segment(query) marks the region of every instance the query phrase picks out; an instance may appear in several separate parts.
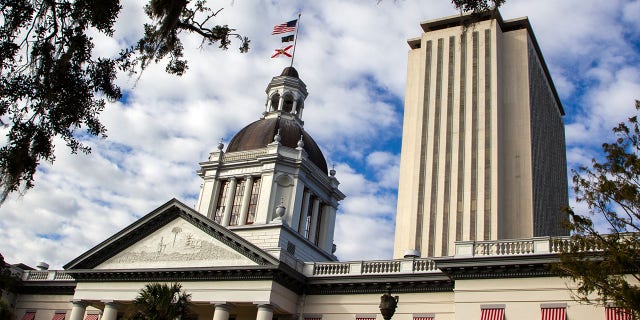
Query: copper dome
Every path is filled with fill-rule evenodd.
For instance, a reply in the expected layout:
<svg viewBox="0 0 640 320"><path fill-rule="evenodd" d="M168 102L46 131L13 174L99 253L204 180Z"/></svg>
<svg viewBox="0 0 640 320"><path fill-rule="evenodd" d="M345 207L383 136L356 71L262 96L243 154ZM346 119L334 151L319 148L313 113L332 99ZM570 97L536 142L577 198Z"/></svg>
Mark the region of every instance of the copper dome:
<svg viewBox="0 0 640 320"><path fill-rule="evenodd" d="M327 166L326 161L320 149L316 143L306 131L294 120L279 117L273 118L261 119L250 124L241 130L232 138L227 147L226 152L232 152L243 151L262 148L273 142L278 129L280 129L281 144L287 147L296 148L301 135L303 136L304 148L308 155L308 158L321 170L327 174Z"/></svg>

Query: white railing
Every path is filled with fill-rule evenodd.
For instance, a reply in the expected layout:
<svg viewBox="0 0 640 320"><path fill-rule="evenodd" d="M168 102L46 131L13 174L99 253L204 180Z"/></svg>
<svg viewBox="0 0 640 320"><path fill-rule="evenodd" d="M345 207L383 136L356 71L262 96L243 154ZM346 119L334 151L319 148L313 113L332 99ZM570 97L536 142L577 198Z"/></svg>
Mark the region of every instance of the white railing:
<svg viewBox="0 0 640 320"><path fill-rule="evenodd" d="M437 272L438 270L435 261L430 259L415 259L417 260L413 260L413 268L412 268L414 272Z"/></svg>
<svg viewBox="0 0 640 320"><path fill-rule="evenodd" d="M266 155L268 152L267 148L264 148L255 150L247 151L241 151L223 154L223 162L226 162L242 160L249 160L257 158L259 156Z"/></svg>
<svg viewBox="0 0 640 320"><path fill-rule="evenodd" d="M419 259L405 259L391 260L369 261L339 262L315 263L306 263L304 270L304 274L311 277L334 276L344 276L380 274L396 274L419 273L424 273L441 272L437 268L434 260L421 258Z"/></svg>
<svg viewBox="0 0 640 320"><path fill-rule="evenodd" d="M563 237L539 237L527 239L500 240L480 241L458 241L455 245L456 250L455 257L498 256L528 255L539 254L557 254L566 250L571 246L578 246L579 251L586 252L591 252L601 250L597 246L587 243L576 243L569 236Z"/></svg>
<svg viewBox="0 0 640 320"><path fill-rule="evenodd" d="M23 281L65 281L74 280L72 276L67 271L59 270L28 270L23 273L22 278Z"/></svg>

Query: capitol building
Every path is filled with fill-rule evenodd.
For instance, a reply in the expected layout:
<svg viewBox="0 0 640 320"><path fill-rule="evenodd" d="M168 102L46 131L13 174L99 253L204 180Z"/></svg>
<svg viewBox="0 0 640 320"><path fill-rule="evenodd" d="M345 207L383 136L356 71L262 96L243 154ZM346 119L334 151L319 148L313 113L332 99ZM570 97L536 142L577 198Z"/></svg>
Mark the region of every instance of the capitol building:
<svg viewBox="0 0 640 320"><path fill-rule="evenodd" d="M576 303L571 291L576 285L554 275L549 266L558 261L558 254L571 241L560 225L564 217L560 207L568 205L563 110L528 18L505 20L496 12L469 23L470 16L454 16L421 23L421 36L408 40L408 63L393 260L376 261L339 261L335 255L334 233L340 201L344 199L335 170L329 169L320 147L304 128L305 116L307 91L303 71L289 66L267 83L263 111L254 121L235 134L226 146L221 143L200 164L201 188L196 206L172 199L69 262L60 270L49 270L45 263L33 269L23 265L13 266L23 280L16 294L4 297L11 304L16 320L126 320L133 311L133 301L145 284L179 282L191 297L190 320L383 320L380 310L381 295L397 302L393 320L529 320L618 319L609 307Z"/></svg>

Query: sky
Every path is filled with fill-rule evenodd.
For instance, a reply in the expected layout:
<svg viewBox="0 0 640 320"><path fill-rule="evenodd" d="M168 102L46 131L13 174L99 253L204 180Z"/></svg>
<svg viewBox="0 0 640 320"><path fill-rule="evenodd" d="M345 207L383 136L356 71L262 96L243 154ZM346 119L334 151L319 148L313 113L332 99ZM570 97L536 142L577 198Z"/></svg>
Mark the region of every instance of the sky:
<svg viewBox="0 0 640 320"><path fill-rule="evenodd" d="M57 142L55 163L43 163L36 174L35 187L21 196L13 195L0 207L0 251L8 263L23 263L34 266L41 260L57 269L174 197L191 207L196 205L201 179L194 173L221 139L228 142L237 131L260 117L266 101L265 86L291 62L269 57L280 44L278 38L270 35L273 26L293 19L301 12L298 42L294 64L309 92L303 116L305 128L320 146L330 166L335 165L341 189L348 197L339 206L335 236L339 260L390 259L392 254L408 46L406 40L421 35L420 22L458 14L449 0L344 0L298 1L226 0L208 2L212 8L224 8L216 17L216 23L227 24L252 41L249 53L239 53L237 40L227 52L214 47L201 47L197 37L184 37L189 69L182 77L165 74L163 64L151 66L139 77L118 77L126 98L108 105L100 117L108 130L106 139L82 137L92 149L91 155L71 154L63 143ZM634 101L640 97L640 0L508 0L500 10L504 19L528 16L564 107L568 169L590 164L592 158L602 157L600 143L612 140L611 127L635 114ZM111 56L140 37L145 16L138 0L125 0L113 38L96 34L95 56ZM584 210L581 205L573 203L577 210Z"/></svg>

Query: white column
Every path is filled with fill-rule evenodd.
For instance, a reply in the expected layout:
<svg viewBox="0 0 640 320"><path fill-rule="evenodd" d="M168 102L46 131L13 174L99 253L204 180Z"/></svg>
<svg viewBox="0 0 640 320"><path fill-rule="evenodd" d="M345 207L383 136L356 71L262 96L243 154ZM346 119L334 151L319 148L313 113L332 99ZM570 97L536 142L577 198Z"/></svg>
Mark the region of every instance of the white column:
<svg viewBox="0 0 640 320"><path fill-rule="evenodd" d="M86 303L78 300L74 301L72 301L72 308L69 320L83 320L83 317L86 310Z"/></svg>
<svg viewBox="0 0 640 320"><path fill-rule="evenodd" d="M214 220L217 207L218 203L218 199L220 195L220 189L223 182L223 180L217 179L215 179L212 183L213 183L213 185L211 197L211 202L210 202L208 207L207 208L207 215L210 219Z"/></svg>
<svg viewBox="0 0 640 320"><path fill-rule="evenodd" d="M327 252L332 253L335 228L336 210L333 206L327 205L326 218L326 223L323 229L325 230L325 237L324 248Z"/></svg>
<svg viewBox="0 0 640 320"><path fill-rule="evenodd" d="M245 225L246 223L247 215L251 197L253 182L253 177L251 176L246 177L244 192L240 212L239 222L238 225Z"/></svg>
<svg viewBox="0 0 640 320"><path fill-rule="evenodd" d="M278 111L282 111L283 109L283 105L284 99L283 95L280 95L278 105Z"/></svg>
<svg viewBox="0 0 640 320"><path fill-rule="evenodd" d="M304 193L303 199L303 203L299 214L299 221L298 232L303 236L306 229L306 217L308 213L308 209L310 204L310 196L311 196L310 192L309 192L305 190Z"/></svg>
<svg viewBox="0 0 640 320"><path fill-rule="evenodd" d="M262 305L258 305L258 310L256 318L256 320L272 320L273 318L273 306L272 306L268 304L260 304Z"/></svg>
<svg viewBox="0 0 640 320"><path fill-rule="evenodd" d="M213 316L213 320L228 320L229 318L229 313L232 306L230 304L222 303L215 303L215 308Z"/></svg>
<svg viewBox="0 0 640 320"><path fill-rule="evenodd" d="M230 219L232 207L234 202L236 186L237 186L237 181L235 177L231 177L229 183L229 187L226 200L225 207L221 223L224 227L229 226Z"/></svg>
<svg viewBox="0 0 640 320"><path fill-rule="evenodd" d="M113 301L104 301L105 304L101 320L117 320L117 317L118 311L116 303Z"/></svg>
<svg viewBox="0 0 640 320"><path fill-rule="evenodd" d="M322 212L319 223L321 228L318 238L318 246L328 252L331 252L327 245L327 241L329 228L328 227L330 223L330 216L331 206L327 204L322 206Z"/></svg>
<svg viewBox="0 0 640 320"><path fill-rule="evenodd" d="M313 202L312 213L311 220L310 218L309 234L308 239L312 242L314 242L316 235L316 228L318 221L317 222L320 205L320 201L317 197Z"/></svg>

